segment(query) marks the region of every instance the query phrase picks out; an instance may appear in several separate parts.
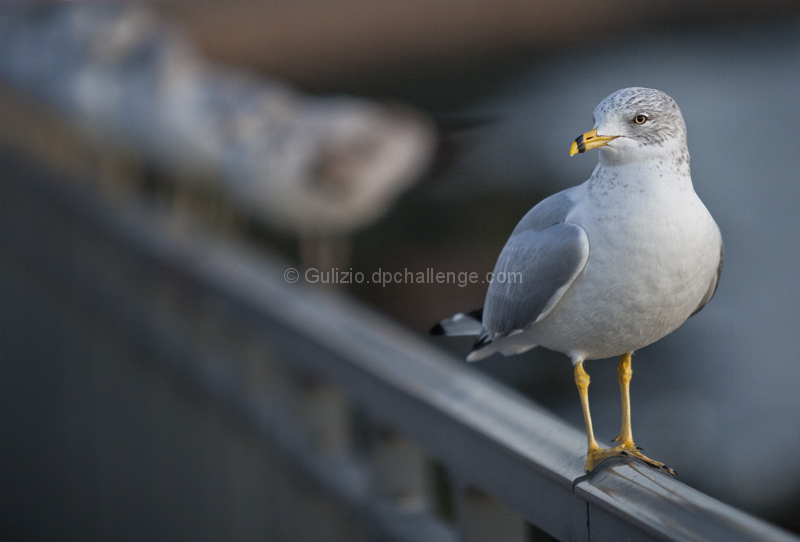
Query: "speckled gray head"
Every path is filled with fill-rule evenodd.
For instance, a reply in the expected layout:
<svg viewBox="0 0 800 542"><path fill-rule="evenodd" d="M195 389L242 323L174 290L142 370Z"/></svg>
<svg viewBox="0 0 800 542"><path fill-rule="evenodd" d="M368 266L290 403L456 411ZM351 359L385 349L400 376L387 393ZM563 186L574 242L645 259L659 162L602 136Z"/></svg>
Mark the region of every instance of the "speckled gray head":
<svg viewBox="0 0 800 542"><path fill-rule="evenodd" d="M593 130L578 137L573 144L570 154L581 153L594 148L601 148L601 162L628 163L665 155L688 161L688 152L686 148L686 128L680 109L673 99L663 92L655 89L634 87L619 90L606 97L594 110L595 125Z"/></svg>

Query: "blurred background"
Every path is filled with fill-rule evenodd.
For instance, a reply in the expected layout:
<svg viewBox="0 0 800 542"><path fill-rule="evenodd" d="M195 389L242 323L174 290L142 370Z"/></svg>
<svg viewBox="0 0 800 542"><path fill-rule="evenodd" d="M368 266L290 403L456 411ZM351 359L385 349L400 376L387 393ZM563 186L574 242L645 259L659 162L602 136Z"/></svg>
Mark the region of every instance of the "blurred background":
<svg viewBox="0 0 800 542"><path fill-rule="evenodd" d="M370 278L375 271L467 271L485 277L518 219L544 196L584 181L596 165L596 155L567 156L573 138L591 128L594 105L615 90L630 86L658 87L677 100L687 123L694 187L721 227L726 250L725 269L714 301L673 334L635 354L632 388L633 434L648 454L679 470L680 480L718 499L800 533L800 307L800 242L800 182L796 130L800 123L800 6L795 0L548 2L507 0L458 2L335 0L236 2L129 4L77 15L85 6L0 7L0 145L70 175L87 172L116 180L100 190L119 200L120 194L143 193L170 208L184 228L204 228L245 241L308 268L353 270ZM385 313L421 336L440 318L482 306L486 284L411 283L330 285ZM512 358L494 357L470 366L511 386L580 429L583 420L567 357L539 349ZM588 362L595 432L607 441L619 432L619 401L614 360ZM14 396L7 387L20 353L8 347L12 323L3 315L3 502L7 503L8 451ZM431 341L463 359L470 347L469 338Z"/></svg>

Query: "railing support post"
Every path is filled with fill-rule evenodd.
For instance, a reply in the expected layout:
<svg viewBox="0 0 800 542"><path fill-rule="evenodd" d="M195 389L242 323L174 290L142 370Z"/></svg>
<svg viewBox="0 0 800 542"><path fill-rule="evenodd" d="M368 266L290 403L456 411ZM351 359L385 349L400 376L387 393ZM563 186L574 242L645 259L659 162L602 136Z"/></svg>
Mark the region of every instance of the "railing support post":
<svg viewBox="0 0 800 542"><path fill-rule="evenodd" d="M525 521L518 515L504 504L476 488L467 488L459 493L458 518L459 516L460 539L464 542L490 542L502 540L508 542L524 542L527 538L527 526Z"/></svg>
<svg viewBox="0 0 800 542"><path fill-rule="evenodd" d="M393 432L383 429L376 429L373 445L372 477L374 489L379 496L392 499L400 506L409 510L426 508L429 504L428 496L430 492L430 467L421 449L413 442Z"/></svg>

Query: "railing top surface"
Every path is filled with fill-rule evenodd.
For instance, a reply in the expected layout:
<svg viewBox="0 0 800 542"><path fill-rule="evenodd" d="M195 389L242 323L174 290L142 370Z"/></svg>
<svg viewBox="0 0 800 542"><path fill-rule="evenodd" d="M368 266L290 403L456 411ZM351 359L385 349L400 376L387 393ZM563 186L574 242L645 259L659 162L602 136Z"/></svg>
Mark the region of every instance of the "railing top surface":
<svg viewBox="0 0 800 542"><path fill-rule="evenodd" d="M273 342L280 343L295 360L320 377L334 382L374 417L416 441L450 470L460 485L477 487L510 506L526 519L562 539L586 540L621 539L624 533L656 539L701 540L799 540L792 535L694 490L668 475L635 463L613 462L588 476L583 476L584 435L520 395L478 373L380 315L343 296L300 285L290 285L283 279L284 263L232 240L176 231L165 218L149 208L111 210L85 190L50 182L46 175L35 175L14 156L0 151L4 191L33 190L45 203L62 209L78 222L119 244L157 270L167 269L195 288L225 299L227 306L240 313L237 317L256 323Z"/></svg>

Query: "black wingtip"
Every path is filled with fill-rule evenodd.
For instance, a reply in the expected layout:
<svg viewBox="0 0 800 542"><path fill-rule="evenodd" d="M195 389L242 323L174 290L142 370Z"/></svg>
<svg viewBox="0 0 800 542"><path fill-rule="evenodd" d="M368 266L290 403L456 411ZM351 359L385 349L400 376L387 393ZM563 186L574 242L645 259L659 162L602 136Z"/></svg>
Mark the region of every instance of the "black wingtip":
<svg viewBox="0 0 800 542"><path fill-rule="evenodd" d="M444 329L441 325L442 324L438 323L432 327L429 331L429 335L434 336L440 336L445 334L445 330Z"/></svg>
<svg viewBox="0 0 800 542"><path fill-rule="evenodd" d="M477 351L488 345L492 342L488 335L482 335L474 342L470 353Z"/></svg>

